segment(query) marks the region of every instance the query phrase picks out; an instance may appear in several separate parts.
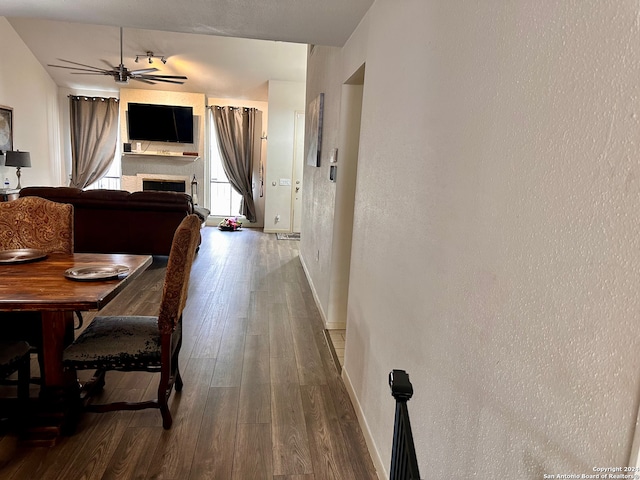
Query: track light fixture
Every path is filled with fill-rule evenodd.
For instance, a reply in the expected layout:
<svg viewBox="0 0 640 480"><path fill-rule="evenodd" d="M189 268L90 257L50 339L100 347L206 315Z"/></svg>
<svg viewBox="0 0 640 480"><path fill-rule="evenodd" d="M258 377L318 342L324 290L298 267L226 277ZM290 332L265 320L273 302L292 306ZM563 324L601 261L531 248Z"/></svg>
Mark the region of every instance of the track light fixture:
<svg viewBox="0 0 640 480"><path fill-rule="evenodd" d="M154 58L158 58L164 64L166 64L166 59L164 55L154 55L154 52L150 51L148 51L144 54L140 54L136 55L135 59L135 63L138 63L140 58L147 58L149 64L152 64Z"/></svg>

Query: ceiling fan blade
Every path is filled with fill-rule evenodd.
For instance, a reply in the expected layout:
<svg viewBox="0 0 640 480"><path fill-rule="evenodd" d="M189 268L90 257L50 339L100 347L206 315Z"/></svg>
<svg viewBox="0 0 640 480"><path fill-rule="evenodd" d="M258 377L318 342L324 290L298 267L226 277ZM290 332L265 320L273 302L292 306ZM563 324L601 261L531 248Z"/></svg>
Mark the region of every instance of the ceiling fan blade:
<svg viewBox="0 0 640 480"><path fill-rule="evenodd" d="M136 70L129 71L132 75L136 75L145 74L153 72L158 71L158 69L154 67L149 68Z"/></svg>
<svg viewBox="0 0 640 480"><path fill-rule="evenodd" d="M184 85L184 82L181 82L177 80L166 80L163 78L153 78L152 80L155 82L172 83L176 85Z"/></svg>
<svg viewBox="0 0 640 480"><path fill-rule="evenodd" d="M60 61L74 65L78 65L79 66L89 68L98 71L106 71L108 70L102 68L84 64L67 60L61 59L57 59ZM72 68L67 66L53 65L49 64L49 66L52 66L62 68Z"/></svg>
<svg viewBox="0 0 640 480"><path fill-rule="evenodd" d="M129 77L133 80L139 81L148 84L153 85L157 84L156 83L147 79L139 77Z"/></svg>
<svg viewBox="0 0 640 480"><path fill-rule="evenodd" d="M153 77L160 78L171 79L185 80L189 79L185 76L162 75L161 75L143 75L146 77Z"/></svg>
<svg viewBox="0 0 640 480"><path fill-rule="evenodd" d="M156 82L161 82L181 85L185 83L182 81L171 80L165 79L162 77L151 77L149 78L145 78L143 79L150 80Z"/></svg>
<svg viewBox="0 0 640 480"><path fill-rule="evenodd" d="M108 72L92 72L89 71L85 72L70 72L70 74L81 75L98 75L109 76L113 76L112 73Z"/></svg>
<svg viewBox="0 0 640 480"><path fill-rule="evenodd" d="M111 74L111 72L106 70L95 70L85 69L77 67L64 66L58 65L49 64L48 66L66 69L74 70L77 72L83 72L92 73L96 74L107 75Z"/></svg>

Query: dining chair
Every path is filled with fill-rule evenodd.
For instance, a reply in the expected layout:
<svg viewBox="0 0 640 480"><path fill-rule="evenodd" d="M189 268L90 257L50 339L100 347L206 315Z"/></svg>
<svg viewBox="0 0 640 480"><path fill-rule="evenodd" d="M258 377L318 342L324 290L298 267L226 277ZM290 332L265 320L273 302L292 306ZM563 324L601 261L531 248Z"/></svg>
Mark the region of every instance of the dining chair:
<svg viewBox="0 0 640 480"><path fill-rule="evenodd" d="M118 410L137 410L149 408L160 408L164 429L170 429L173 420L167 403L174 386L177 392L184 386L177 363L182 341L182 313L186 303L191 268L200 236L200 219L193 213L182 221L175 232L167 263L162 295L158 316L97 316L63 353L63 366L70 371L95 370L94 376L79 393L78 401L84 404L81 408L86 411L103 413ZM149 371L161 374L156 399L133 403L121 402L106 404L92 404L90 396L94 388L102 389L105 384L105 372L112 371Z"/></svg>
<svg viewBox="0 0 640 480"><path fill-rule="evenodd" d="M18 428L21 429L25 427L26 413L28 405L29 395L30 365L30 355L31 349L29 343L22 341L3 341L0 341L0 379L5 379L18 371L17 393L18 407L17 405L18 418Z"/></svg>
<svg viewBox="0 0 640 480"><path fill-rule="evenodd" d="M8 202L0 202L0 250L24 249L28 248L37 249L47 253L73 253L73 206L69 204L62 204L38 197L24 197ZM39 312L0 312L0 321L2 322L4 339L19 340L27 341L30 345L33 353L37 353L39 362L42 367L41 345L42 341L41 317Z"/></svg>
<svg viewBox="0 0 640 480"><path fill-rule="evenodd" d="M0 250L32 248L41 250L47 253L59 252L64 253L73 253L73 205L58 203L38 197L23 197L12 201L0 203Z"/></svg>

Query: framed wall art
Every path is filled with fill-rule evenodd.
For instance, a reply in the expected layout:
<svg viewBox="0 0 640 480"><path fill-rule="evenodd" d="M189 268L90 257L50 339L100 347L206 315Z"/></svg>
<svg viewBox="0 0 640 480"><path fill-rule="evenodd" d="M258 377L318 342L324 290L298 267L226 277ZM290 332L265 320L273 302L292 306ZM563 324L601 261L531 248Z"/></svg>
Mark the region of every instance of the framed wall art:
<svg viewBox="0 0 640 480"><path fill-rule="evenodd" d="M13 109L10 107L0 106L0 151L3 153L9 150L13 150Z"/></svg>
<svg viewBox="0 0 640 480"><path fill-rule="evenodd" d="M310 104L308 108L308 123L306 124L307 134L307 138L309 138L309 145L307 155L307 165L318 167L320 166L322 137L323 109L324 94L320 93Z"/></svg>

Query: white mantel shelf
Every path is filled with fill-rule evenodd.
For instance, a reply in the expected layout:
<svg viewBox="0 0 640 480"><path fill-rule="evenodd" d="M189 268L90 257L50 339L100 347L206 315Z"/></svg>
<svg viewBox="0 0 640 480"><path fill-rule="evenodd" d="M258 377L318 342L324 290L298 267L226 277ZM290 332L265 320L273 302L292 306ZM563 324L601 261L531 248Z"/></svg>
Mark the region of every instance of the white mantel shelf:
<svg viewBox="0 0 640 480"><path fill-rule="evenodd" d="M122 152L123 159L125 157L147 157L151 156L156 157L170 158L181 161L188 162L192 162L198 160L200 156L184 155L180 152Z"/></svg>

